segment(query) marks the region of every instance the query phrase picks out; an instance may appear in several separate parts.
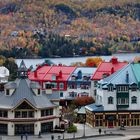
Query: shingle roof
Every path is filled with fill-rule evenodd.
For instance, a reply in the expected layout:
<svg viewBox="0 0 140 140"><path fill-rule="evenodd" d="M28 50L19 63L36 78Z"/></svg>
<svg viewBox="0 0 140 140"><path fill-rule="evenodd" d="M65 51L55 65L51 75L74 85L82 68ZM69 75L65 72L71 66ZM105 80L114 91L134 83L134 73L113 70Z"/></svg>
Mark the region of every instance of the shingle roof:
<svg viewBox="0 0 140 140"><path fill-rule="evenodd" d="M54 107L58 105L53 104L49 99L47 95L48 94L43 94L42 92L42 94L37 96L33 91L30 86L30 81L27 79L18 79L16 82L17 87L16 88L14 92L11 96L5 96L4 92L0 93L0 108L5 108L9 109L13 108L18 105L18 104L24 100L26 100L32 104L35 108L41 108ZM12 84L11 82L9 85Z"/></svg>

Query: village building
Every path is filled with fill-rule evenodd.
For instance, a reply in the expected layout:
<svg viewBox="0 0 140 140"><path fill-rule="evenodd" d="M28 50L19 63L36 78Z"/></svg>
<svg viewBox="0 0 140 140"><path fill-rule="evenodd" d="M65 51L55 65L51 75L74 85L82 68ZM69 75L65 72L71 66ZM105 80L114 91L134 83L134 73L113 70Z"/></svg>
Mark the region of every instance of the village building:
<svg viewBox="0 0 140 140"><path fill-rule="evenodd" d="M67 93L68 93L66 99L68 100L72 100L77 97L87 96L91 96L91 78L96 69L97 68L91 67L77 67L75 70L70 76L68 80L68 84Z"/></svg>
<svg viewBox="0 0 140 140"><path fill-rule="evenodd" d="M56 125L59 126L59 117L60 119L59 112L59 95L57 98L57 95L53 96L49 95L49 97L42 89L42 88L38 82L33 82L28 79L27 76L28 71L23 61L22 61L17 73L18 76L16 80L12 82L8 82L8 83L4 85L4 91L1 91L0 96L0 134L12 135L31 134L38 135L39 133L48 132L54 129Z"/></svg>
<svg viewBox="0 0 140 140"><path fill-rule="evenodd" d="M4 84L8 82L9 75L9 71L6 67L2 66L0 66L0 91L3 91L4 89Z"/></svg>
<svg viewBox="0 0 140 140"><path fill-rule="evenodd" d="M111 75L110 76L99 81L97 87L96 103L95 104L87 105L86 108L86 120L87 124L93 127L108 127L135 126L140 126L140 64L138 63L129 63L129 64L125 66L121 69Z"/></svg>
<svg viewBox="0 0 140 140"><path fill-rule="evenodd" d="M118 58L114 57L113 56L109 62L104 61L102 62L101 63L97 68L91 79L91 94L96 100L96 89L98 81L100 81L100 80L109 76L126 65L127 65L127 62L122 62L118 61Z"/></svg>
<svg viewBox="0 0 140 140"><path fill-rule="evenodd" d="M46 91L46 94L55 94L59 93L61 101L62 101L62 104L68 104L66 103L65 103L65 99L67 96L67 92L68 80L70 76L76 68L75 66L64 66L60 64L60 65L55 66L57 65L50 66L46 65L38 66L36 70L32 72L30 72L29 71L28 76L31 81L35 81L39 82L42 87L42 91L43 89L45 93Z"/></svg>

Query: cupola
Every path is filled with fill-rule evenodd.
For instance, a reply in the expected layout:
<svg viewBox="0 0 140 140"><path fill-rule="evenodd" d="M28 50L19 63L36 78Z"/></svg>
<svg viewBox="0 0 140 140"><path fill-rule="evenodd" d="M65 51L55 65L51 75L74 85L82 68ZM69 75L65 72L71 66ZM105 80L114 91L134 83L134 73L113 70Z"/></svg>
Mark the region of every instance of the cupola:
<svg viewBox="0 0 140 140"><path fill-rule="evenodd" d="M20 78L27 78L27 74L28 70L23 60L22 60L18 69L17 73L17 77Z"/></svg>

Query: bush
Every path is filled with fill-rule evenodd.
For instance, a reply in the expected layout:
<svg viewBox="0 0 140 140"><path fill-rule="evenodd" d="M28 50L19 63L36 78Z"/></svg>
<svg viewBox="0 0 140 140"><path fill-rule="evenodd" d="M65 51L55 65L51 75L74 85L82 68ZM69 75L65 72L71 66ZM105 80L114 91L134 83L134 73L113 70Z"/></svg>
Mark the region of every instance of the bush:
<svg viewBox="0 0 140 140"><path fill-rule="evenodd" d="M77 127L76 126L72 124L72 125L69 126L71 127L67 128L67 132L70 133L77 132Z"/></svg>

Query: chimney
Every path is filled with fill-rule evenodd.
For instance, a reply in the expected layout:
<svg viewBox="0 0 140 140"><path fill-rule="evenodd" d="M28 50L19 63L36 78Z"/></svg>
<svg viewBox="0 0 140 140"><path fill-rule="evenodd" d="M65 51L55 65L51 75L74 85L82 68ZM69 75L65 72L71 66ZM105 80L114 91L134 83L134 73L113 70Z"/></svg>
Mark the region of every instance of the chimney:
<svg viewBox="0 0 140 140"><path fill-rule="evenodd" d="M62 70L60 70L59 73L59 77L62 78Z"/></svg>
<svg viewBox="0 0 140 140"><path fill-rule="evenodd" d="M117 64L118 62L118 58L114 57L111 59L112 64Z"/></svg>
<svg viewBox="0 0 140 140"><path fill-rule="evenodd" d="M37 77L37 70L35 70L34 73L34 77Z"/></svg>
<svg viewBox="0 0 140 140"><path fill-rule="evenodd" d="M114 72L114 67L112 67L111 70L111 74L115 73Z"/></svg>
<svg viewBox="0 0 140 140"><path fill-rule="evenodd" d="M129 74L127 70L126 75L126 83L129 83Z"/></svg>

